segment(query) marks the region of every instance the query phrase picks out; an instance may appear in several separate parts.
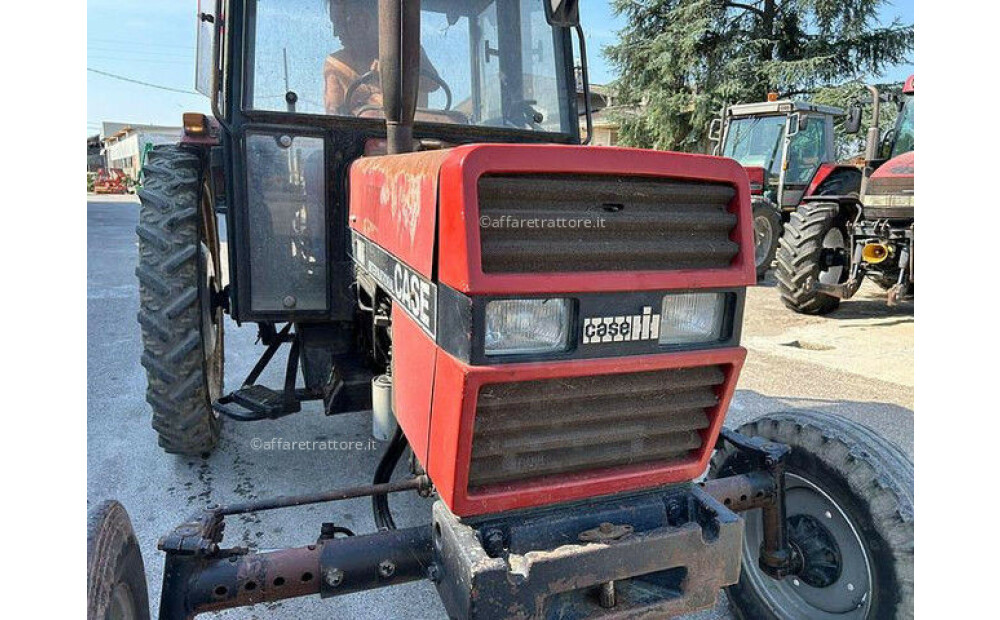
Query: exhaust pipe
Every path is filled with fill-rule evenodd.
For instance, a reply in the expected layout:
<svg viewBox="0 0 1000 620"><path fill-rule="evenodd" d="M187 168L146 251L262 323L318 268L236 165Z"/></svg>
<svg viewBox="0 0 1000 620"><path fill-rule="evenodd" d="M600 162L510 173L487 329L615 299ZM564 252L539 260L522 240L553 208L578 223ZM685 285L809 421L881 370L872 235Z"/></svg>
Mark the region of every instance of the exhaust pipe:
<svg viewBox="0 0 1000 620"><path fill-rule="evenodd" d="M881 243L867 243L862 250L862 259L869 264L878 264L884 262L892 253L892 249L889 245Z"/></svg>
<svg viewBox="0 0 1000 620"><path fill-rule="evenodd" d="M413 124L418 99L420 50L420 0L379 0L379 69L387 136L387 152L391 154L411 152L413 148Z"/></svg>
<svg viewBox="0 0 1000 620"><path fill-rule="evenodd" d="M878 156L878 149L880 142L880 106L881 102L879 90L875 86L866 85L872 97L872 122L869 128L866 139L865 158L865 163L860 190L860 196L866 195L869 178L874 171L873 162Z"/></svg>

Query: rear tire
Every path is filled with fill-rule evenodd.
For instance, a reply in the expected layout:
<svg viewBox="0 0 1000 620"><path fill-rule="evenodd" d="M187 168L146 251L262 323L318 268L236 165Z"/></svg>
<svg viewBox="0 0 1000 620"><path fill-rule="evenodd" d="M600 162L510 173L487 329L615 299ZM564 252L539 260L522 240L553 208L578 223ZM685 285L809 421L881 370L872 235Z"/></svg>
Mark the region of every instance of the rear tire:
<svg viewBox="0 0 1000 620"><path fill-rule="evenodd" d="M198 152L176 145L159 145L150 151L144 173L146 182L140 192L139 265L136 271L140 287L140 310L138 315L143 341L142 365L146 368L148 383L146 398L152 409L152 426L157 432L159 445L169 453L196 455L208 454L217 445L222 422L211 404L221 395L224 367L223 312L211 302L220 285L220 273L213 256L217 256L218 242L207 229L206 217L215 217Z"/></svg>
<svg viewBox="0 0 1000 620"><path fill-rule="evenodd" d="M87 538L87 620L149 620L149 604L144 565L140 549L128 516L123 506L117 501L109 500L100 504L88 515Z"/></svg>
<svg viewBox="0 0 1000 620"><path fill-rule="evenodd" d="M798 313L817 315L826 314L837 309L841 303L839 298L812 290L807 285L813 280L828 284L840 284L847 280L850 268L847 244L849 237L838 203L812 203L799 206L785 225L776 255L778 288L784 305ZM826 258L838 245L842 248L844 265L826 265Z"/></svg>
<svg viewBox="0 0 1000 620"><path fill-rule="evenodd" d="M867 427L838 416L806 411L775 413L739 427L739 432L792 446L786 465L786 507L790 541L813 558L812 571L778 580L766 576L757 565L761 536L759 510L745 513L746 525L743 565L739 582L726 590L736 616L745 619L908 619L913 617L913 463L899 449ZM740 472L732 449L717 452L712 463L713 478Z"/></svg>
<svg viewBox="0 0 1000 620"><path fill-rule="evenodd" d="M752 209L755 250L755 262L756 274L758 281L762 279L773 263L782 231L782 223L780 215L773 205L764 200L754 200Z"/></svg>

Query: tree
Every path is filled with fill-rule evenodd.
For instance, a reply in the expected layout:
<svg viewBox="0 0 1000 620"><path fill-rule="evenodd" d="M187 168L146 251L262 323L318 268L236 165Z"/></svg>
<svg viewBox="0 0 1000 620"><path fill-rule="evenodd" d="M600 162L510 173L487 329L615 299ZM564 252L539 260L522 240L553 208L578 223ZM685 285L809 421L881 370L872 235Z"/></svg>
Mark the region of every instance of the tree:
<svg viewBox="0 0 1000 620"><path fill-rule="evenodd" d="M746 0L740 3L726 0L613 0L614 11L628 19L628 24L619 34L619 42L604 49L605 55L618 70L617 93L623 104L641 107L643 114L622 116L621 142L649 148L705 151L708 124L726 104L766 100L768 92L777 92L783 97L801 97L832 89L842 90L907 59L913 48L913 26L895 21L887 26L878 26L878 10L887 0Z"/></svg>
<svg viewBox="0 0 1000 620"><path fill-rule="evenodd" d="M839 131L844 119L836 119L835 126L838 130L835 135L836 154L839 161L859 157L863 154L865 146L864 142L872 119L871 95L862 81L851 81L832 87L819 88L810 94L810 101L823 105L838 107L847 110L854 101L863 103L862 123L857 134L849 135ZM902 83L875 84L879 90L883 100L881 105L879 122L884 136L885 130L894 126L898 112L898 104L903 85Z"/></svg>

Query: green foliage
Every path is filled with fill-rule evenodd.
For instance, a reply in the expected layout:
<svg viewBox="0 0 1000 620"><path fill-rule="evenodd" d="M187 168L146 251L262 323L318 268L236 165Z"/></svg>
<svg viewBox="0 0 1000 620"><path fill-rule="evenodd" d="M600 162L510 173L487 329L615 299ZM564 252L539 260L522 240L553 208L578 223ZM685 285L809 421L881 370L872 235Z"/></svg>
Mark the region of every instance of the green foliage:
<svg viewBox="0 0 1000 620"><path fill-rule="evenodd" d="M913 27L896 22L884 27L878 25L878 11L886 0L748 0L739 3L726 0L613 0L613 9L629 23L619 34L619 42L603 51L621 75L615 86L622 104L642 106L643 114L621 116L620 140L626 144L651 148L705 152L707 126L724 106L740 102L764 101L770 91L788 98L815 95L834 89L856 89L864 75L879 74L887 67L906 60L913 47Z"/></svg>
<svg viewBox="0 0 1000 620"><path fill-rule="evenodd" d="M853 135L845 134L841 131L844 118L839 119L835 122L836 132L836 146L838 159L845 160L861 155L865 147L864 141L871 123L873 109L870 92L863 83L853 81L831 87L818 88L809 99L814 103L839 107L847 111L853 102L858 101L864 105L860 131ZM901 95L902 83L893 84L876 84L883 98L880 108L879 126L884 134L886 130L894 126L898 112L898 107L893 98Z"/></svg>

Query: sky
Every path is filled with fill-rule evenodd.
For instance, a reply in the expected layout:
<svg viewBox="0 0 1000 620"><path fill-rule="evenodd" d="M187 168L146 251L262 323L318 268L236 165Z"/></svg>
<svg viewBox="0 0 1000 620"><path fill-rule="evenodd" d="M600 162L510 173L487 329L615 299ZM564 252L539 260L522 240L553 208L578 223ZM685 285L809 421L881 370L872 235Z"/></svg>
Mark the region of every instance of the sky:
<svg viewBox="0 0 1000 620"><path fill-rule="evenodd" d="M87 68L175 90L166 90L133 83L87 71L88 94L87 135L99 133L101 121L179 125L183 111L209 111L207 98L193 92L197 0L88 0L88 12ZM586 34L591 82L601 84L612 81L616 76L599 50L614 41L625 21L613 15L607 0L583 0L581 18ZM913 23L913 0L890 0L882 11L881 22L888 23L897 16L905 23ZM913 72L912 62L892 68L883 76L874 76L884 81L901 81Z"/></svg>

